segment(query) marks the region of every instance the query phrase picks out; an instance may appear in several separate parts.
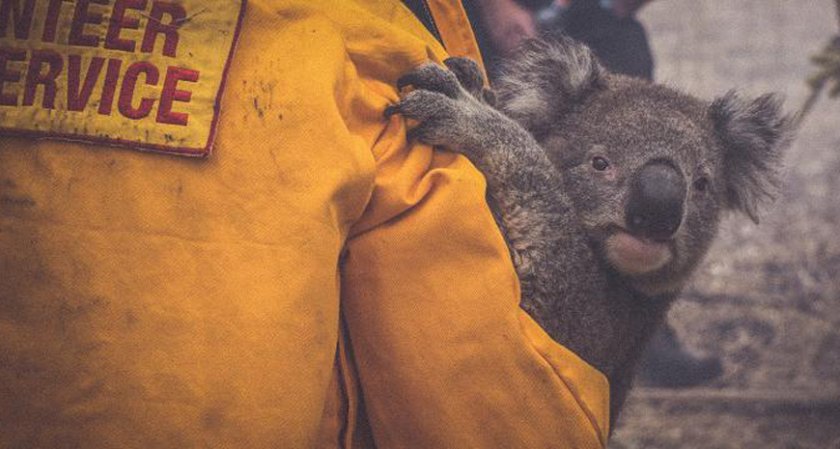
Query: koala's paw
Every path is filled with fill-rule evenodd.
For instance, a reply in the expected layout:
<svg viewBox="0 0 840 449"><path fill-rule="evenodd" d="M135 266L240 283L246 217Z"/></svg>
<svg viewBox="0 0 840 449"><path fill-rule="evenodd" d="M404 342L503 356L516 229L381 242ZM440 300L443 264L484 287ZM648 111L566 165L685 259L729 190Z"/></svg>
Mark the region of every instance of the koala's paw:
<svg viewBox="0 0 840 449"><path fill-rule="evenodd" d="M481 126L491 114L487 113L493 109L474 96L482 94L483 80L480 71L474 62L461 58L453 59L447 63L456 70L449 70L432 63L423 65L400 78L397 83L399 89L410 86L415 89L402 97L400 102L385 109L385 116L389 117L394 114L400 114L407 118L415 120L420 123L408 132L408 138L432 145L443 146L455 151L466 152L469 147L475 147L475 136L481 133Z"/></svg>
<svg viewBox="0 0 840 449"><path fill-rule="evenodd" d="M494 92L490 89L484 87L484 77L481 69L477 63L471 59L462 57L452 57L445 60L444 63L450 71L455 74L462 87L474 97L490 105L495 107L496 100Z"/></svg>

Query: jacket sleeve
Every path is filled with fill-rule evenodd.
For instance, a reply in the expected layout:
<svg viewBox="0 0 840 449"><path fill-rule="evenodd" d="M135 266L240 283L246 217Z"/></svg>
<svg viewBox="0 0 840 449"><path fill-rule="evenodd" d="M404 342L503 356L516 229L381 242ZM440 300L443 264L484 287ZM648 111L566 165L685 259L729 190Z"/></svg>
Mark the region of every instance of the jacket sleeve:
<svg viewBox="0 0 840 449"><path fill-rule="evenodd" d="M520 310L518 283L504 243L485 204L483 178L464 158L425 147L407 147L395 136L396 143L378 158L377 182L368 216L374 222L360 222L355 236L346 244L348 253L342 276L342 307L348 327L367 412L378 445L382 447L581 447L601 447L603 435L596 422L604 423L602 395L600 417L596 418L580 393L591 386L597 398L604 378L575 356L551 344L546 335ZM402 125L395 118L389 131L402 136Z"/></svg>
<svg viewBox="0 0 840 449"><path fill-rule="evenodd" d="M505 243L486 204L484 178L463 156L405 141L406 122L395 115L384 126L373 145L375 164L374 188L364 215L352 226L342 269L341 306L364 403L363 410L378 447L394 448L470 447L599 448L605 445L608 422L608 388L605 377L569 351L552 341L519 306L519 284ZM360 77L374 77L385 83L381 108L399 97L393 87L396 77L423 61L410 58L379 72L360 71ZM428 42L430 58L440 61L448 55ZM438 16L438 26L445 27L447 23ZM374 50L360 47L356 51Z"/></svg>

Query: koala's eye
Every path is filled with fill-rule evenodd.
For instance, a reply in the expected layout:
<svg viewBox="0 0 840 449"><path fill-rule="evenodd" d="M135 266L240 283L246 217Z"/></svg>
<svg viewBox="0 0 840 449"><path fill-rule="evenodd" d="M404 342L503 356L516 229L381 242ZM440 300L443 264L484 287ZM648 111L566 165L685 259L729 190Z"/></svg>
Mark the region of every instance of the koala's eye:
<svg viewBox="0 0 840 449"><path fill-rule="evenodd" d="M597 156L592 159L592 166L595 170L600 171L605 171L610 166L609 161L608 162L605 158L598 156Z"/></svg>
<svg viewBox="0 0 840 449"><path fill-rule="evenodd" d="M701 177L694 181L693 186L696 191L701 192L705 192L708 188L709 182L707 178L703 177Z"/></svg>

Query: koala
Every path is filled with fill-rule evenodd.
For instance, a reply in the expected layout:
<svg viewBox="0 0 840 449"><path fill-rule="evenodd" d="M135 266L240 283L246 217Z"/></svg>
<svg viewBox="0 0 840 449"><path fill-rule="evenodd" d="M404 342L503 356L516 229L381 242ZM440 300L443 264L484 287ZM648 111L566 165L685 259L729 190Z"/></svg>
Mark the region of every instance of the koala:
<svg viewBox="0 0 840 449"><path fill-rule="evenodd" d="M493 92L485 91L480 70L470 59L454 58L445 61L446 68L430 62L398 79L398 88L413 87L399 102L386 108L385 115L401 114L420 123L409 131L409 138L463 154L486 176L488 200L507 242L522 288L521 305L555 340L577 354L609 378L613 423L626 399L641 352L712 243L724 213L737 210L758 222L760 207L773 199L779 189L782 152L790 140L792 120L783 114L780 99L770 94L748 101L731 91L710 103L650 82L608 73L588 48L569 38L527 41L506 64Z"/></svg>

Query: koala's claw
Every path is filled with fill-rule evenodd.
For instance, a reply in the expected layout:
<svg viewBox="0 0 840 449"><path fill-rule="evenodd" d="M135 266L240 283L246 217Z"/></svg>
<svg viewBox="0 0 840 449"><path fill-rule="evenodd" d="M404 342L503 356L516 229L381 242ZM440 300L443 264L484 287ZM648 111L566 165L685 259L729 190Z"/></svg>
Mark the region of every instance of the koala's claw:
<svg viewBox="0 0 840 449"><path fill-rule="evenodd" d="M440 119L452 116L451 111L454 100L441 93L427 90L415 90L405 95L399 103L386 108L385 113L392 115L398 113L407 118L423 122L436 118Z"/></svg>
<svg viewBox="0 0 840 449"><path fill-rule="evenodd" d="M459 95L461 88L459 81L455 74L434 63L427 63L401 77L397 81L397 88L401 89L407 86L412 86L416 89L421 89L439 92L451 98L455 98Z"/></svg>
<svg viewBox="0 0 840 449"><path fill-rule="evenodd" d="M450 57L443 62L449 70L454 73L463 88L477 98L481 98L484 87L484 77L480 68L476 62L468 58L460 57Z"/></svg>
<svg viewBox="0 0 840 449"><path fill-rule="evenodd" d="M406 118L420 122L407 133L408 140L443 147L466 154L467 148L475 147L475 137L482 134L481 128L486 121L495 122L498 118L492 114L497 112L482 101L483 77L479 68L474 62L461 58L453 58L445 62L451 69L432 63L423 65L400 78L397 83L400 89L407 86L413 86L413 90L403 95L399 103L387 107L384 113L387 118L399 113ZM462 83L471 89L477 90L479 96L467 90Z"/></svg>

